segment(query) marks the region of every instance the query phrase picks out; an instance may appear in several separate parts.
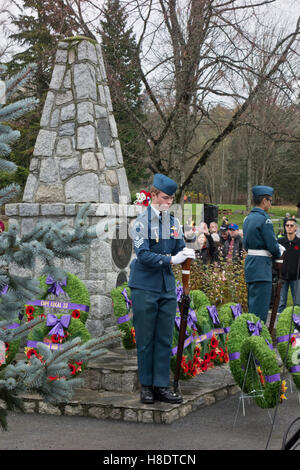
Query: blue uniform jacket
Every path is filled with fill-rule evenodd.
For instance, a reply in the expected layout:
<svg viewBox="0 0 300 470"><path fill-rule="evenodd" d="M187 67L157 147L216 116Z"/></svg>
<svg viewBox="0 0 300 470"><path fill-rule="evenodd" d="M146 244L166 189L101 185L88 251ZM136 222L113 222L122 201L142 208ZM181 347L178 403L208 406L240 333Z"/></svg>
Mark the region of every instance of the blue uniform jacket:
<svg viewBox="0 0 300 470"><path fill-rule="evenodd" d="M139 215L136 220L131 233L134 243L134 247L136 258L131 263L130 268L129 287L142 289L156 292L169 291L175 288L175 278L170 264L171 256L175 255L185 247L183 236L179 221L172 216L163 217L163 224L158 215L149 205L146 211Z"/></svg>
<svg viewBox="0 0 300 470"><path fill-rule="evenodd" d="M255 206L244 221L243 228L243 241L245 250L253 249L260 250L268 250L274 258L280 258L280 250L279 245L276 239L271 219L265 211ZM245 276L246 282L272 281L272 258L265 256L257 256L247 255L245 263Z"/></svg>

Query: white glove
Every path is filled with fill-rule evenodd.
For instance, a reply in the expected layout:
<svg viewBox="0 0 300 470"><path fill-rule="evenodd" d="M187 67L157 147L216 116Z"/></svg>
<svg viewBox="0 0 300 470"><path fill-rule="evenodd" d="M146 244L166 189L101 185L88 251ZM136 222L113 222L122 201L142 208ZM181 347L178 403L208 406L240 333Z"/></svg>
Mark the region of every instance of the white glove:
<svg viewBox="0 0 300 470"><path fill-rule="evenodd" d="M283 245L279 244L280 254L281 257L283 254L286 250L286 249Z"/></svg>
<svg viewBox="0 0 300 470"><path fill-rule="evenodd" d="M175 255L171 257L171 263L174 264L181 264L188 258L195 259L195 253L193 249L190 249L185 247L184 249Z"/></svg>

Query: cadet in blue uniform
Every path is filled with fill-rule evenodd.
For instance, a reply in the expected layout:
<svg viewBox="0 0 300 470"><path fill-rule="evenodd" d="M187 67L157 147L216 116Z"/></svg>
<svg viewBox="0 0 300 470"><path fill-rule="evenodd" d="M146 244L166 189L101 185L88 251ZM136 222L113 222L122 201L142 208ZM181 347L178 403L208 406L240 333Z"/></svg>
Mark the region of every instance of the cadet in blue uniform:
<svg viewBox="0 0 300 470"><path fill-rule="evenodd" d="M272 222L267 212L271 206L273 193L273 188L266 186L255 186L252 188L253 198L255 206L245 219L243 226L243 240L247 255L245 262L245 279L247 284L248 294L248 312L256 314L262 321L266 322L271 298L272 286L272 255L275 259L281 256L282 250L276 239Z"/></svg>
<svg viewBox="0 0 300 470"><path fill-rule="evenodd" d="M160 174L155 174L151 191L152 204L141 214L137 218L133 227L132 235L136 257L132 262L130 268L130 276L128 284L131 290L133 317L137 350L139 378L141 385L141 402L146 403L152 403L156 400L172 403L182 403L182 397L171 392L169 388L171 350L177 302L176 297L175 279L170 265L183 263L187 258L195 258L194 250L185 247L183 236L179 221L167 211L173 202L174 194L177 189L177 184L167 176Z"/></svg>

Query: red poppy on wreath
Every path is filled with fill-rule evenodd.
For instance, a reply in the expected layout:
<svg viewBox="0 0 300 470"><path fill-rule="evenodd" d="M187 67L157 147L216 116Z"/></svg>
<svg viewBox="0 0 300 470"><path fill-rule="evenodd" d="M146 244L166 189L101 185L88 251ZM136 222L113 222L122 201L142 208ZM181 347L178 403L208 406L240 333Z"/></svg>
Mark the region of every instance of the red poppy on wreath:
<svg viewBox="0 0 300 470"><path fill-rule="evenodd" d="M30 359L30 357L34 354L37 358L38 356L38 354L36 350L32 348L33 349L29 349L27 352L27 354L26 354L28 359Z"/></svg>
<svg viewBox="0 0 300 470"><path fill-rule="evenodd" d="M60 343L64 338L59 335L55 334L51 335L51 342L54 343Z"/></svg>
<svg viewBox="0 0 300 470"><path fill-rule="evenodd" d="M204 361L206 362L210 362L210 354L209 353L205 353L204 357Z"/></svg>
<svg viewBox="0 0 300 470"><path fill-rule="evenodd" d="M148 192L144 190L141 190L140 193L136 193L136 200L134 203L137 205L142 205L146 207L148 206L151 200L151 194Z"/></svg>
<svg viewBox="0 0 300 470"><path fill-rule="evenodd" d="M212 348L216 348L218 345L219 344L218 341L214 335L211 339L211 340L210 344Z"/></svg>
<svg viewBox="0 0 300 470"><path fill-rule="evenodd" d="M69 367L71 371L71 375L75 375L77 370L75 366L73 365L75 364L68 364L68 368Z"/></svg>
<svg viewBox="0 0 300 470"><path fill-rule="evenodd" d="M27 306L26 309L26 315L28 315L32 316L35 310L33 306Z"/></svg>
<svg viewBox="0 0 300 470"><path fill-rule="evenodd" d="M33 320L34 320L34 316L32 315L27 315L27 322L29 322Z"/></svg>
<svg viewBox="0 0 300 470"><path fill-rule="evenodd" d="M296 340L295 336L292 336L290 341L291 341L292 346L295 347L296 345Z"/></svg>
<svg viewBox="0 0 300 470"><path fill-rule="evenodd" d="M72 317L78 319L80 318L80 310L76 309L72 311Z"/></svg>
<svg viewBox="0 0 300 470"><path fill-rule="evenodd" d="M51 381L57 380L59 377L57 376L50 376L47 378Z"/></svg>
<svg viewBox="0 0 300 470"><path fill-rule="evenodd" d="M200 366L202 372L206 371L208 367L208 366L206 361L203 361Z"/></svg>
<svg viewBox="0 0 300 470"><path fill-rule="evenodd" d="M9 343L7 342L5 342L5 351L8 351L9 349Z"/></svg>
<svg viewBox="0 0 300 470"><path fill-rule="evenodd" d="M211 360L212 360L216 359L217 355L215 350L213 352L212 350L210 354Z"/></svg>
<svg viewBox="0 0 300 470"><path fill-rule="evenodd" d="M43 313L38 316L41 318L46 318L46 315Z"/></svg>

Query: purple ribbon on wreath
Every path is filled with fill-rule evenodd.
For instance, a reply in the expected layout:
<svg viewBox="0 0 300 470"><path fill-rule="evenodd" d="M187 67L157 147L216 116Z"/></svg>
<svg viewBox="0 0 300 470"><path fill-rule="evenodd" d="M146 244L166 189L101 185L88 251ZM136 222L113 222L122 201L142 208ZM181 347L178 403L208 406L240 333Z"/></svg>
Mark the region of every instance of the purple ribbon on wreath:
<svg viewBox="0 0 300 470"><path fill-rule="evenodd" d="M68 328L70 322L71 316L72 315L64 315L63 314L61 318L59 318L54 314L48 314L47 317L46 325L49 326L54 326L48 334L49 336L54 335L58 335L62 337L64 337L64 328Z"/></svg>
<svg viewBox="0 0 300 470"><path fill-rule="evenodd" d="M128 296L126 288L124 288L122 292L122 296L123 295L125 299L127 311L128 310L130 309L132 305L132 301L128 298Z"/></svg>
<svg viewBox="0 0 300 470"><path fill-rule="evenodd" d="M216 306L207 306L207 309L214 325L219 325L220 323Z"/></svg>
<svg viewBox="0 0 300 470"><path fill-rule="evenodd" d="M67 278L66 278L61 281L56 281L50 276L48 276L46 280L46 284L50 285L48 292L51 293L55 294L55 296L58 296L59 294L63 294L65 293L61 286L67 286Z"/></svg>
<svg viewBox="0 0 300 470"><path fill-rule="evenodd" d="M250 331L252 334L252 336L260 336L261 331L262 329L262 325L260 320L259 319L256 323L249 321L247 321L249 333Z"/></svg>
<svg viewBox="0 0 300 470"><path fill-rule="evenodd" d="M189 309L187 320L187 326L191 328L192 329L196 330L198 328L196 327L197 317L195 312L193 309ZM176 316L175 319L176 326L180 329L181 316Z"/></svg>
<svg viewBox="0 0 300 470"><path fill-rule="evenodd" d="M242 308L241 304L236 304L238 305L231 305L231 307L232 313L235 319L242 314Z"/></svg>
<svg viewBox="0 0 300 470"><path fill-rule="evenodd" d="M298 327L299 330L300 327L300 313L299 315L295 314L293 314L293 320L294 324Z"/></svg>

